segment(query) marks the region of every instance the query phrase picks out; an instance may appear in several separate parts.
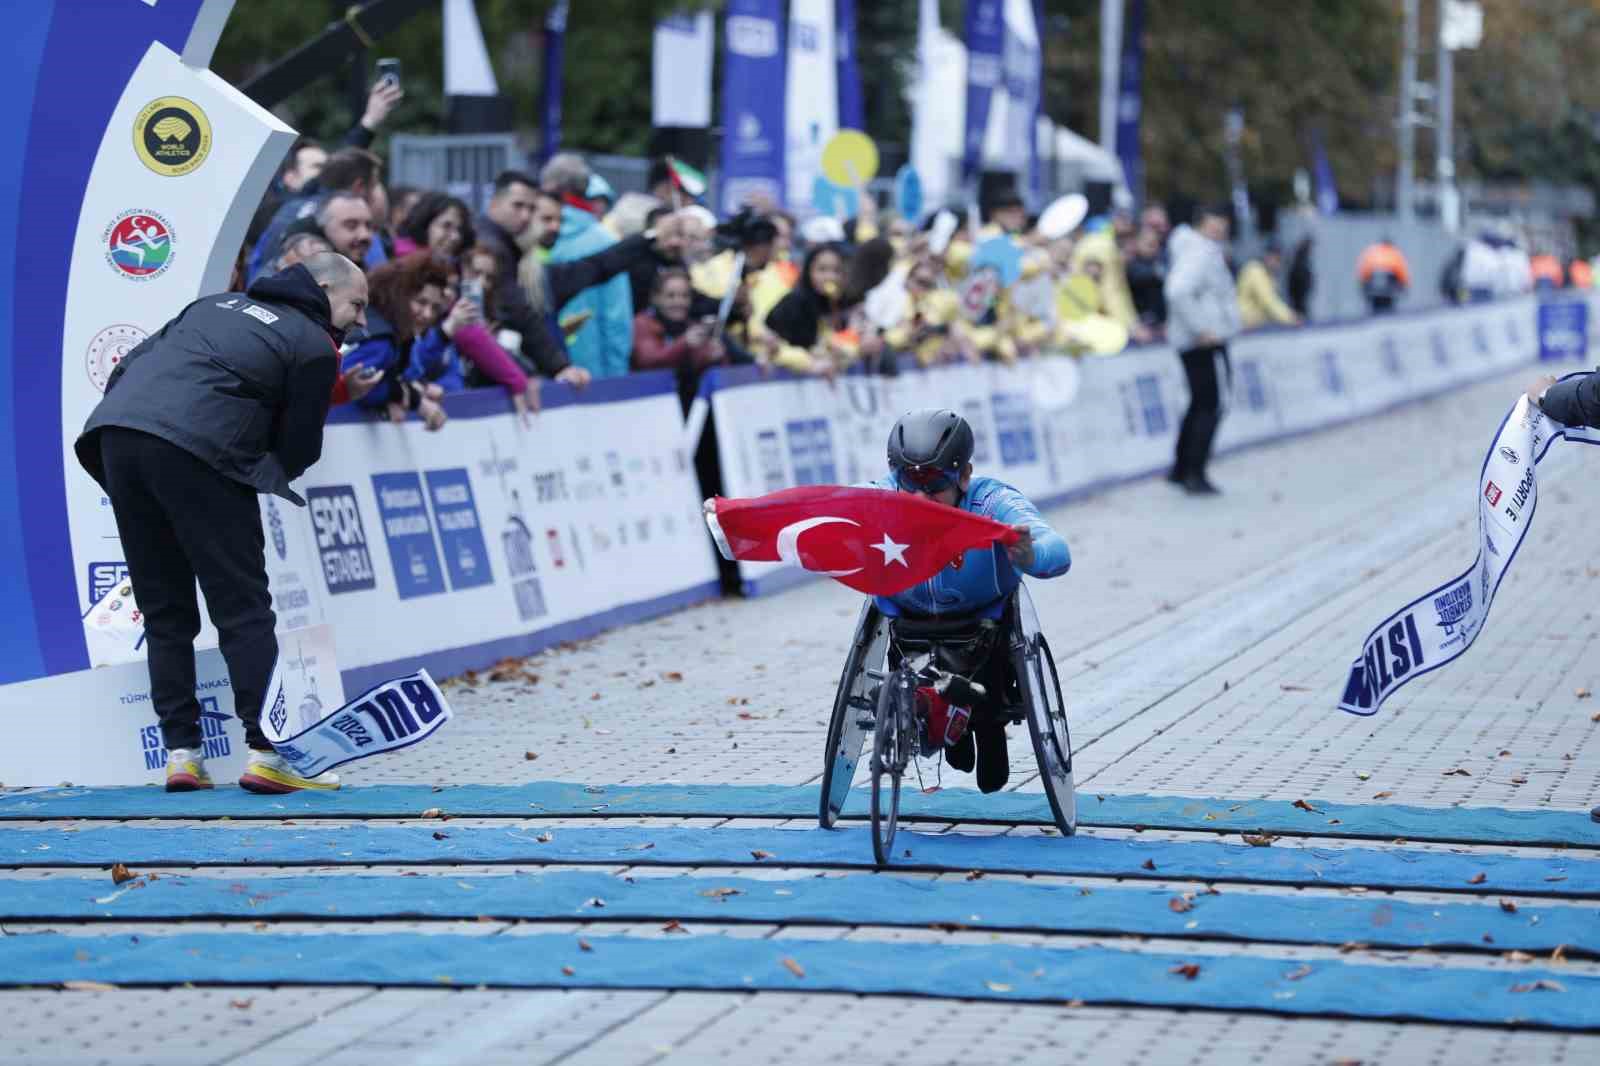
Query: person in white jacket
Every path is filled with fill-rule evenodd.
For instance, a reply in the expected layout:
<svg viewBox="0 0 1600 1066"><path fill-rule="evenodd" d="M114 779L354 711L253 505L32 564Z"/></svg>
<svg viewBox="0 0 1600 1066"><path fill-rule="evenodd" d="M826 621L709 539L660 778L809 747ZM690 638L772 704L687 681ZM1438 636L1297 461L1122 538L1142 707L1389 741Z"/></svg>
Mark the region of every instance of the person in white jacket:
<svg viewBox="0 0 1600 1066"><path fill-rule="evenodd" d="M1222 411L1219 363L1222 381L1231 389L1231 372L1227 344L1241 329L1236 288L1223 251L1229 235L1229 219L1222 209L1205 208L1198 215L1194 227L1181 226L1173 232L1169 245L1171 267L1164 288L1168 309L1167 336L1182 358L1191 397L1177 440L1175 463L1167 478L1193 495L1216 495L1218 491L1205 474Z"/></svg>

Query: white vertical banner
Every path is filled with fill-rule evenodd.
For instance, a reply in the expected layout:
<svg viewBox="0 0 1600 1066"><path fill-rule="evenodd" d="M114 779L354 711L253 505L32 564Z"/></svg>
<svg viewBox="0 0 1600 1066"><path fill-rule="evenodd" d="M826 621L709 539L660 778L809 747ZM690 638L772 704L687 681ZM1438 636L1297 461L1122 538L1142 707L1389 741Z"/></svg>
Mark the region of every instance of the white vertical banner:
<svg viewBox="0 0 1600 1066"><path fill-rule="evenodd" d="M443 18L444 66L445 95L450 96L496 96L499 91L473 0L444 0Z"/></svg>
<svg viewBox="0 0 1600 1066"><path fill-rule="evenodd" d="M966 53L961 43L940 27L938 0L919 0L917 60L918 74L914 89L911 163L922 184L925 204L930 211L944 204L950 189L953 162L961 155L964 115L965 94L950 92L949 86L966 84Z"/></svg>
<svg viewBox="0 0 1600 1066"><path fill-rule="evenodd" d="M654 28L652 59L652 126L657 127L708 127L711 122L713 51L713 17L708 11L692 15L673 15L659 21Z"/></svg>
<svg viewBox="0 0 1600 1066"><path fill-rule="evenodd" d="M1030 158L1030 138L1033 133L1040 77L1040 45L1031 0L1005 0L1001 82L992 98L985 135L984 158L988 163L1016 173L1020 176L1019 189L1025 187Z"/></svg>
<svg viewBox="0 0 1600 1066"><path fill-rule="evenodd" d="M833 0L790 0L786 82L786 204L792 210L810 214L814 185L821 172L821 156L824 147L838 130L835 36L835 14Z"/></svg>

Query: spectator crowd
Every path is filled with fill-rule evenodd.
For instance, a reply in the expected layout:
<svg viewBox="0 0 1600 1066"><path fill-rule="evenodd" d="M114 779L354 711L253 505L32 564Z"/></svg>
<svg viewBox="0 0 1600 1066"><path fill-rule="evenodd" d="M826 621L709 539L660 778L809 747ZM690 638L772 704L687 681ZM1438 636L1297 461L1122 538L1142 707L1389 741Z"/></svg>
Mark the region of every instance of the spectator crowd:
<svg viewBox="0 0 1600 1066"><path fill-rule="evenodd" d="M1221 349L1239 330L1302 324L1307 318L1314 285L1311 238L1302 239L1286 258L1274 243L1243 264L1228 258L1226 213L1202 209L1191 226L1173 224L1162 205L1075 221L1069 233L1029 217L1016 191L1000 187L973 212L945 209L922 221L893 216L863 187L854 218L796 217L778 204L757 199L721 221L699 201L705 182L669 157L651 165L647 192L618 194L579 154L560 152L538 169L500 173L482 214L444 191L387 186L382 161L369 146L402 94L391 82L379 81L360 120L332 151L305 138L295 144L253 221L238 263L236 288L331 248L367 270L371 301L366 330L347 345L338 399L400 422L414 412L432 429L446 423L451 393L482 387L502 388L525 417L539 410L541 382L552 379L577 387L637 370L672 369L691 382L706 367L743 364L829 378L853 366L893 374L905 356L921 365L1113 354L1130 344L1170 342L1183 351ZM1512 263L1514 242L1488 234L1466 245L1440 287L1452 298L1498 295L1522 283L1509 278L1520 267L1533 287L1540 257ZM1356 277L1375 314L1389 309L1410 284L1403 254L1382 241L1363 254ZM1555 261L1559 285L1588 283L1568 271Z"/></svg>

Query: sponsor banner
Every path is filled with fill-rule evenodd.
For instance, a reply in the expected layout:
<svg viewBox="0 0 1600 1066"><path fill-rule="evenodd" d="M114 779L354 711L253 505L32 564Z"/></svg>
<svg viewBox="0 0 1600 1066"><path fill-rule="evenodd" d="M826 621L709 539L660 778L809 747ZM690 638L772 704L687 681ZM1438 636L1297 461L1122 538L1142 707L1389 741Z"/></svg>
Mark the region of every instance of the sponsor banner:
<svg viewBox="0 0 1600 1066"><path fill-rule="evenodd" d="M1339 709L1362 716L1376 715L1384 700L1408 682L1445 665L1462 655L1481 633L1498 587L1530 530L1538 500L1537 468L1556 439L1600 445L1600 429L1566 427L1548 418L1525 396L1521 396L1500 426L1482 465L1478 487L1478 552L1473 564L1453 579L1421 595L1369 632L1353 665Z"/></svg>
<svg viewBox="0 0 1600 1066"><path fill-rule="evenodd" d="M992 364L906 371L895 377L846 375L835 383L782 377L766 378L742 368L712 370L707 379L726 495L747 498L801 485L865 483L884 474L887 433L900 413L917 407L952 407L974 426L976 471L1010 483L1037 501L1050 501L1098 484L1169 468L1189 392L1175 351L1150 345L1109 358L1078 360L1051 356L1010 367ZM1317 329L1272 330L1241 336L1230 345L1231 373L1218 448L1236 447L1336 423L1496 374L1534 359L1534 301L1523 299ZM739 569L750 592L786 564L740 561Z"/></svg>
<svg viewBox="0 0 1600 1066"><path fill-rule="evenodd" d="M280 652L262 709L261 728L275 749L300 776L313 777L348 762L414 745L435 733L452 715L448 702L425 669L383 682L346 703L323 690L320 664L333 661L327 626L315 631L282 635Z"/></svg>
<svg viewBox="0 0 1600 1066"><path fill-rule="evenodd" d="M1005 31L1002 0L968 0L965 17L964 40L968 52L965 118L962 165L963 180L971 180L980 170L992 96L996 89L1002 87Z"/></svg>
<svg viewBox="0 0 1600 1066"><path fill-rule="evenodd" d="M837 68L835 53L836 20L833 0L790 0L787 45L786 96L781 102L786 142L784 157L787 195L781 201L796 207L811 204L813 191L820 174L823 149L838 131ZM771 96L770 86L763 90Z"/></svg>
<svg viewBox="0 0 1600 1066"><path fill-rule="evenodd" d="M1573 299L1541 301L1538 307L1537 325L1540 360L1570 360L1586 358L1589 348L1589 308L1587 299Z"/></svg>
<svg viewBox="0 0 1600 1066"><path fill-rule="evenodd" d="M714 38L713 17L710 12L670 15L656 23L653 34L652 59L652 126L703 128L711 125L712 81Z"/></svg>
<svg viewBox="0 0 1600 1066"><path fill-rule="evenodd" d="M149 679L146 663L134 661L87 670L65 673L0 687L0 719L8 722L14 742L0 747L0 781L10 787L153 784L163 780L167 753L149 698ZM242 725L237 718L227 668L218 649L208 648L196 654L196 693L202 708L203 755L218 787L225 787L243 771L247 755ZM281 658L297 679L298 693L315 695L330 707L344 704L344 693L330 626L317 626L278 634Z"/></svg>
<svg viewBox="0 0 1600 1066"><path fill-rule="evenodd" d="M773 89L784 84L785 68L783 5L780 0L728 0L724 22L725 41L722 80L722 138L720 196L722 213L732 214L754 194L765 195L775 202L785 202L785 95Z"/></svg>
<svg viewBox="0 0 1600 1066"><path fill-rule="evenodd" d="M274 501L285 528L290 567L309 588L307 613L337 626L341 664L346 671L398 664L395 673L438 663L433 654L518 639L536 647L538 632L716 583L715 551L699 515L700 490L683 435L683 416L671 375L659 372L594 383L576 403L564 386L547 386L546 408L525 427L497 389L446 397L452 418L444 430L430 434L415 420L396 426L341 409L327 427L321 461L295 485L309 503L305 510ZM277 557L269 525L268 562Z"/></svg>

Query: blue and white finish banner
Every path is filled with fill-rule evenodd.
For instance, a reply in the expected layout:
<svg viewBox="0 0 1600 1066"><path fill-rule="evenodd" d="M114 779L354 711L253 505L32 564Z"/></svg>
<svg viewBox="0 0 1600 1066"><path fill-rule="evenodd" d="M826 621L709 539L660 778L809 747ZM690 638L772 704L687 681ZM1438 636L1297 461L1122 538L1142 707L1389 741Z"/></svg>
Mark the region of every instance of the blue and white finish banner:
<svg viewBox="0 0 1600 1066"><path fill-rule="evenodd" d="M997 364L908 370L894 377L847 374L834 382L761 375L751 367L711 370L702 387L713 413L726 496L752 496L798 485L863 482L884 474L887 433L900 413L918 407L951 407L963 413L975 430L977 472L1002 479L1045 506L1102 485L1169 468L1188 395L1180 360L1167 346L1148 346L1106 358L1045 357L1010 367ZM1397 316L1338 326L1253 332L1230 344L1234 374L1217 447L1227 450L1350 420L1530 364L1536 359L1535 302L1531 298ZM781 563L739 563L747 592L758 594L804 576Z"/></svg>
<svg viewBox="0 0 1600 1066"><path fill-rule="evenodd" d="M1482 631L1497 590L1531 529L1538 500L1537 468L1556 439L1600 445L1600 429L1568 427L1553 421L1523 394L1503 420L1485 458L1478 483L1478 553L1472 565L1456 577L1413 600L1374 628L1364 640L1361 653L1353 663L1339 709L1362 716L1375 715L1389 696L1409 682L1452 662L1470 647Z"/></svg>
<svg viewBox="0 0 1600 1066"><path fill-rule="evenodd" d="M320 690L314 667L319 654L331 662L332 649L313 643L316 654L307 655L305 639L327 633L327 626L306 634L285 634L263 706L260 725L271 745L299 776L311 778L349 762L412 746L435 734L453 715L447 699L425 669L374 685L347 703L333 700L331 706Z"/></svg>

